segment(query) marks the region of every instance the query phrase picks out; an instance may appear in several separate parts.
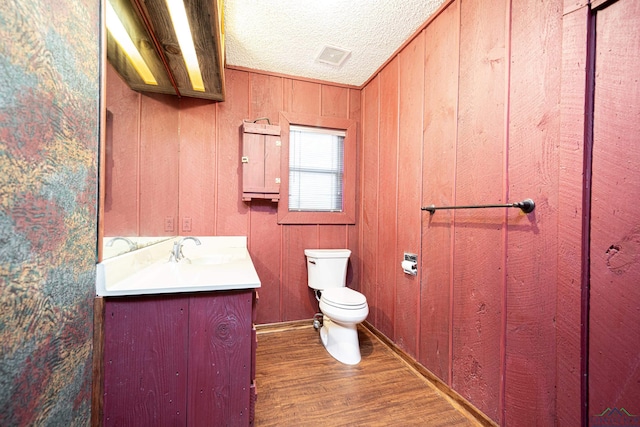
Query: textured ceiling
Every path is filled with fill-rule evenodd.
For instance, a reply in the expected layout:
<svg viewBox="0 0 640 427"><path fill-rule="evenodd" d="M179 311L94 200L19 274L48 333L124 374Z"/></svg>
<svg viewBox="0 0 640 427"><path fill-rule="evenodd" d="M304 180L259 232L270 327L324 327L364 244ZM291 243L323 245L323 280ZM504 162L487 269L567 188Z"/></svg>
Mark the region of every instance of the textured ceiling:
<svg viewBox="0 0 640 427"><path fill-rule="evenodd" d="M236 66L351 85L360 86L425 22L445 0L226 0L224 4L225 10L225 44L227 65ZM317 57L326 45L351 51L350 56L338 67L316 61Z"/></svg>

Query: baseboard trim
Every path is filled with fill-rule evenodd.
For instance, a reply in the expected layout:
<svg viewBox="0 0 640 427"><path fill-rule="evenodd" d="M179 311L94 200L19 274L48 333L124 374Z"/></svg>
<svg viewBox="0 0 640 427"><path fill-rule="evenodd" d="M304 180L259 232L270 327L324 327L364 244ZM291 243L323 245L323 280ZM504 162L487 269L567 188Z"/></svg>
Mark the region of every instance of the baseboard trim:
<svg viewBox="0 0 640 427"><path fill-rule="evenodd" d="M463 397L451 388L434 374L422 365L367 321L360 324L372 335L393 351L398 357L406 363L420 375L422 376L438 390L465 411L472 418L482 426L493 427L498 427L498 425L486 415Z"/></svg>
<svg viewBox="0 0 640 427"><path fill-rule="evenodd" d="M291 321L285 322L262 324L255 325L256 331L258 335L285 331L294 330L313 327L313 319L304 319L302 320Z"/></svg>

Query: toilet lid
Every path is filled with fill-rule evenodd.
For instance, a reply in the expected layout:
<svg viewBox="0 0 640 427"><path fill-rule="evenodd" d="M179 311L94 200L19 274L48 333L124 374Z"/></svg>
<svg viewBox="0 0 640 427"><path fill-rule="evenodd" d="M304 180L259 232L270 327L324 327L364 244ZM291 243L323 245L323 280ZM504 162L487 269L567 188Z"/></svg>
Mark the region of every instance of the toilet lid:
<svg viewBox="0 0 640 427"><path fill-rule="evenodd" d="M321 299L330 304L336 306L344 306L353 307L366 305L366 297L362 294L348 287L339 287L335 288L329 288L322 290Z"/></svg>

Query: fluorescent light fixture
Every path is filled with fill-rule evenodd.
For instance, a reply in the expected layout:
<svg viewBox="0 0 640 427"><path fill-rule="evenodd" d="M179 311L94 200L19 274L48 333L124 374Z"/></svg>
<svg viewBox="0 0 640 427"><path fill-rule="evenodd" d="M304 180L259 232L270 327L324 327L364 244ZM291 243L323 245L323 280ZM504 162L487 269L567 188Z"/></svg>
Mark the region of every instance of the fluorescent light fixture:
<svg viewBox="0 0 640 427"><path fill-rule="evenodd" d="M151 71L139 52L136 47L109 1L106 1L106 25L109 32L121 48L125 53L135 70L146 84L153 85L158 84Z"/></svg>
<svg viewBox="0 0 640 427"><path fill-rule="evenodd" d="M193 90L203 92L205 91L204 83L201 74L195 49L191 35L191 32L184 5L183 0L166 0L166 2L173 25L182 53L192 86Z"/></svg>

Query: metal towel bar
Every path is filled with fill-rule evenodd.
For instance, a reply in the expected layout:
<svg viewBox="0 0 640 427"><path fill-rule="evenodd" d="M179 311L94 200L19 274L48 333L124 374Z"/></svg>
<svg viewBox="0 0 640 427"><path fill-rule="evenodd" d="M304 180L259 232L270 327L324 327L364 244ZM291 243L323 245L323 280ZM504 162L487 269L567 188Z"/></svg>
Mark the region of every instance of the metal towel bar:
<svg viewBox="0 0 640 427"><path fill-rule="evenodd" d="M449 206L437 207L433 205L426 207L422 207L421 210L430 212L430 214L434 214L436 210L453 209L467 209L490 208L498 208L509 207L520 208L524 213L528 213L532 212L535 208L535 202L531 199L526 199L521 202L506 204L477 205L455 206Z"/></svg>

